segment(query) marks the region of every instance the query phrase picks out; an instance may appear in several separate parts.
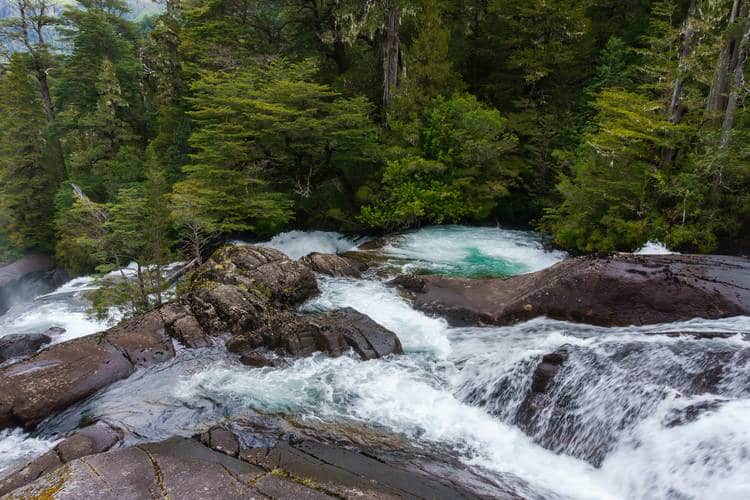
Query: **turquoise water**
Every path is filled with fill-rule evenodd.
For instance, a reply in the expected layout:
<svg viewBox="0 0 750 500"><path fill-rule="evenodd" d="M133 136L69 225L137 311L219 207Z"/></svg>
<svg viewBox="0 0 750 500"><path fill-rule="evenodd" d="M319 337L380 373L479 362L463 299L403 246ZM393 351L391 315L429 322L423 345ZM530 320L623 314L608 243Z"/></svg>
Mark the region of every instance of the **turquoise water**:
<svg viewBox="0 0 750 500"><path fill-rule="evenodd" d="M563 260L567 255L563 252L545 249L540 235L534 232L487 227L476 227L452 225L427 227L393 236L388 238L388 243L382 250L383 254L391 259L394 264L401 266L403 272L427 274L439 274L459 277L480 278L507 277L541 270Z"/></svg>

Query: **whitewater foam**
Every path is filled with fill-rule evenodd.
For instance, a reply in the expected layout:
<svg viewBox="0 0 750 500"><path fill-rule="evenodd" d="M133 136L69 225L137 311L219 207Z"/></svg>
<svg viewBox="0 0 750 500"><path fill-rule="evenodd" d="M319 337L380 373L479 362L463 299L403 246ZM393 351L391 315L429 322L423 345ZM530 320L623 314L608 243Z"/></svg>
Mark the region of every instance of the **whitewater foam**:
<svg viewBox="0 0 750 500"><path fill-rule="evenodd" d="M644 255L662 255L677 254L677 252L674 252L668 249L665 244L655 240L647 242L644 246L634 252L635 254Z"/></svg>
<svg viewBox="0 0 750 500"><path fill-rule="evenodd" d="M11 471L14 468L22 465L29 460L50 450L60 441L58 440L33 437L19 429L5 429L0 432L0 474Z"/></svg>
<svg viewBox="0 0 750 500"><path fill-rule="evenodd" d="M403 265L403 272L417 271L471 277L505 277L537 271L549 267L567 257L566 252L546 250L539 235L529 232L486 227L482 228L471 228L463 226L435 226L407 232L389 239L382 252L387 256L406 261Z"/></svg>
<svg viewBox="0 0 750 500"><path fill-rule="evenodd" d="M340 233L320 231L288 231L290 232L281 233L273 237L270 241L259 243L260 246L264 246L276 249L284 253L292 259L298 259L312 252L335 254L355 249L362 240L349 238Z"/></svg>

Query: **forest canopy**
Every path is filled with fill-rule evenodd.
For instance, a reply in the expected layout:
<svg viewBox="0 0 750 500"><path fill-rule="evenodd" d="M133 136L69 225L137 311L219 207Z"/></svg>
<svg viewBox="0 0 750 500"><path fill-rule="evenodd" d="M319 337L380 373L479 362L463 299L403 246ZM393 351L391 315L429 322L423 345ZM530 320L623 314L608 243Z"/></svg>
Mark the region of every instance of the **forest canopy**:
<svg viewBox="0 0 750 500"><path fill-rule="evenodd" d="M53 252L72 271L110 270L133 261L146 269L168 263L177 251L198 260L206 243L241 233L259 237L291 227L359 231L393 231L426 224L485 223L530 226L547 233L558 247L585 252L631 250L657 239L678 250L707 252L746 249L750 232L750 147L745 77L750 46L750 0L168 0L160 14L136 17L123 0L80 0L62 5L53 0L12 0L0 27L0 261L31 251Z"/></svg>

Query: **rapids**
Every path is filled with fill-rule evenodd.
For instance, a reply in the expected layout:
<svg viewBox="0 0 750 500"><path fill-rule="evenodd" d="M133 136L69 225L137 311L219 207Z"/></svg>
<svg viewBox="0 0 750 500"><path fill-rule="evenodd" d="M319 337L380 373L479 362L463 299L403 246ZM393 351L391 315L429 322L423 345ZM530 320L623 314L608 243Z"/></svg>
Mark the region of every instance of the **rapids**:
<svg viewBox="0 0 750 500"><path fill-rule="evenodd" d="M175 434L189 436L224 418L251 418L267 414L281 415L312 426L373 429L376 433L396 436L419 448L454 455L478 475L513 488L522 498L627 498L726 499L750 497L750 317L740 317L714 321L700 320L646 327L604 328L540 319L508 327L453 328L416 310L374 273L362 279L318 277L322 294L302 306L309 312L352 306L398 334L406 355L363 362L353 357L330 358L320 355L298 360L282 369L243 367L219 347L194 350L180 349L175 360L141 371L42 423L32 435L15 430L0 433L0 472L51 448L61 434L78 426L81 420L105 419L131 431L127 442L157 441ZM565 258L565 254L545 250L538 236L526 232L453 226L425 229L389 237L380 252L403 270L470 276L509 275L539 270ZM68 337L94 332L105 326L87 318L80 290L94 285L83 277L0 318L0 333L36 331L55 321L68 329ZM531 420L523 419L524 400L532 383L533 372L541 357L564 347L569 356L545 397L543 409ZM349 251L358 241L336 234L295 232L278 236L266 244L298 257L312 251ZM678 332L723 332L723 337L697 339Z"/></svg>

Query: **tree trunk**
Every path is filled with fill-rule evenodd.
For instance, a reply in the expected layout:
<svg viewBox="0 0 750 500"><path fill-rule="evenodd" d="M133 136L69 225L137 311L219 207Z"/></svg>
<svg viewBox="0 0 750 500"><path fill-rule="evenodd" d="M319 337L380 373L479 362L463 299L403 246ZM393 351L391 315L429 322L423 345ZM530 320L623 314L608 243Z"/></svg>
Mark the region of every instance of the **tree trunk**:
<svg viewBox="0 0 750 500"><path fill-rule="evenodd" d="M384 72L383 87L383 104L384 112L387 112L393 100L398 84L398 71L400 46L399 33L399 21L396 9L390 9L387 14L387 18L384 35L383 50L383 68Z"/></svg>
<svg viewBox="0 0 750 500"><path fill-rule="evenodd" d="M39 62L35 61L34 65L35 67L36 78L38 82L41 96L43 101L46 117L49 124L53 124L55 120L55 114L50 91L47 76L46 69L42 67Z"/></svg>
<svg viewBox="0 0 750 500"><path fill-rule="evenodd" d="M732 130L734 126L739 101L742 92L744 92L744 72L750 46L750 20L748 20L741 40L739 46L737 63L734 72L734 80L729 95L723 121L720 143L720 148L724 150L729 143Z"/></svg>
<svg viewBox="0 0 750 500"><path fill-rule="evenodd" d="M710 118L715 114L724 109L726 103L729 78L732 66L732 61L736 56L737 40L735 36L730 36L725 41L722 47L712 83L707 100L706 111ZM731 25L736 22L742 4L742 0L734 0L730 15L729 24Z"/></svg>
<svg viewBox="0 0 750 500"><path fill-rule="evenodd" d="M691 0L690 6L684 28L683 41L679 56L678 73L675 83L669 110L670 121L673 123L679 123L684 112L681 105L681 96L684 84L684 73L688 58L692 50L692 41L694 34L694 19L696 12L696 0Z"/></svg>

